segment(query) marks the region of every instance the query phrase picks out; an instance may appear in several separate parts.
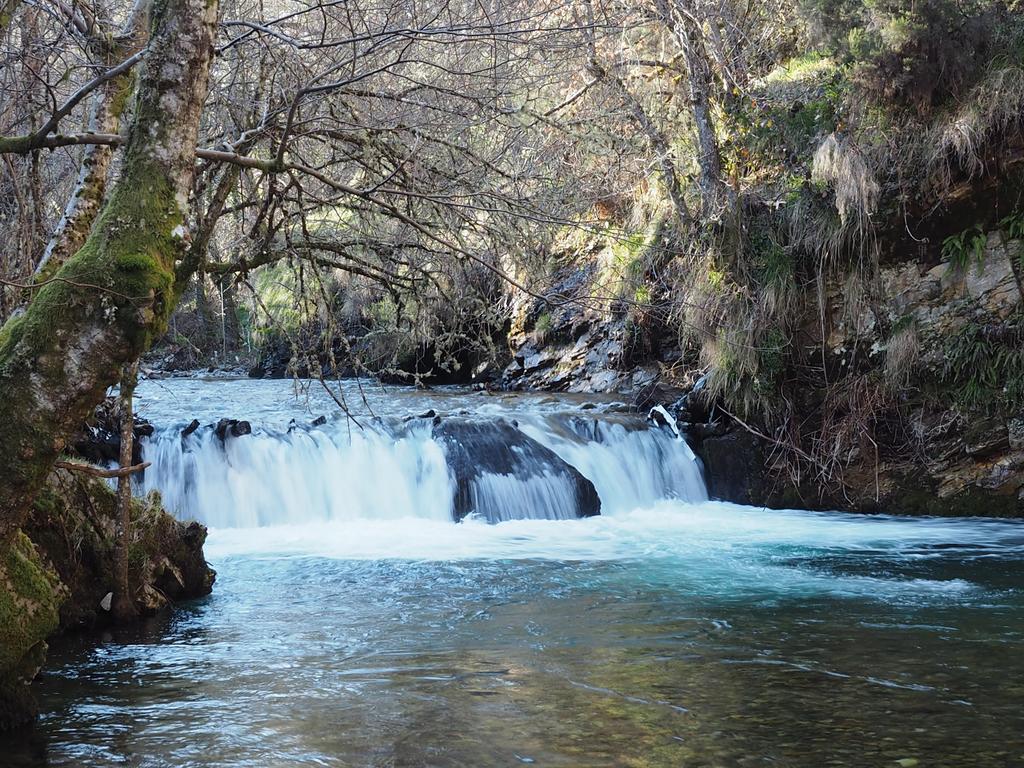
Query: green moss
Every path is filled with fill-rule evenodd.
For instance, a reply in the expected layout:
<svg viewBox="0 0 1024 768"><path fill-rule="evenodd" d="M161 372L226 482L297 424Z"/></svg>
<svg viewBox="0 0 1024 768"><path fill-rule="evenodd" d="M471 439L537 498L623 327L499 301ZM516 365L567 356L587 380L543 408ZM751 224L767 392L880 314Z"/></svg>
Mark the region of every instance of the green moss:
<svg viewBox="0 0 1024 768"><path fill-rule="evenodd" d="M553 326L553 321L550 312L543 312L538 317L534 326L534 331L542 338L552 330Z"/></svg>
<svg viewBox="0 0 1024 768"><path fill-rule="evenodd" d="M26 654L38 643L44 640L57 626L59 608L63 593L58 577L42 563L32 543L24 533L18 531L9 543L0 544L0 678L19 673Z"/></svg>

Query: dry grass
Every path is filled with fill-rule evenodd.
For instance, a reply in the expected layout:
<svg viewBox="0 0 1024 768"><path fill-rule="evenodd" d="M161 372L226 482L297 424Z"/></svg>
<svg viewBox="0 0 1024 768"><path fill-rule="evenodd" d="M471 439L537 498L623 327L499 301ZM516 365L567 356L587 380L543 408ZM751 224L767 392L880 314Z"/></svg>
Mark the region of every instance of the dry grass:
<svg viewBox="0 0 1024 768"><path fill-rule="evenodd" d="M896 329L887 344L884 373L886 383L890 390L895 391L905 388L909 383L911 375L920 355L920 341L916 323L911 321L904 323Z"/></svg>
<svg viewBox="0 0 1024 768"><path fill-rule="evenodd" d="M1008 133L1024 129L1024 69L1018 66L996 67L966 94L945 119L938 120L933 127L922 136L922 147L926 148L926 165L930 176L936 178L941 186L948 187L958 169L963 169L972 178L985 173L985 158L991 142Z"/></svg>
<svg viewBox="0 0 1024 768"><path fill-rule="evenodd" d="M835 194L835 204L843 226L852 226L856 231L865 232L870 228L870 218L877 205L880 189L864 155L853 141L847 137L842 138L833 133L818 147L813 160L812 178L815 182L826 184L832 188Z"/></svg>

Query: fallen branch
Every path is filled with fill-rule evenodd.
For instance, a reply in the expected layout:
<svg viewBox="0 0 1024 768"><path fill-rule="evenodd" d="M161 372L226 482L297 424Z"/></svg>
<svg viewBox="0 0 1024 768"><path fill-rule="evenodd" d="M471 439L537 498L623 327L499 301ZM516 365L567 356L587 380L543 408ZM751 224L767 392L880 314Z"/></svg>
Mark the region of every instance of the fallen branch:
<svg viewBox="0 0 1024 768"><path fill-rule="evenodd" d="M151 462L145 462L135 465L111 469L106 469L90 464L80 462L64 461L58 461L53 465L58 468L90 475L95 477L106 478L118 478L130 475L144 470L151 465Z"/></svg>

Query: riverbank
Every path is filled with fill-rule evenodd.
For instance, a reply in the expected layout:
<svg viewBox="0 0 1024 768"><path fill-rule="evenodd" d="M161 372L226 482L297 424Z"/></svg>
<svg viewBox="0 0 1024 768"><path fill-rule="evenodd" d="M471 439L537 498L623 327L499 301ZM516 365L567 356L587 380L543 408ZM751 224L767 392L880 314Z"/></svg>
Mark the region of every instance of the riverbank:
<svg viewBox="0 0 1024 768"><path fill-rule="evenodd" d="M112 627L111 607L115 584L114 549L116 518L116 496L104 481L61 469L54 471L33 505L32 513L0 569L0 621L3 651L0 661L0 731L30 722L37 712L30 685L45 661L47 644L54 636L70 633L92 633ZM216 575L204 559L205 525L181 522L164 510L157 495L133 500L129 552L129 583L132 600L140 620L159 614L181 601L210 593Z"/></svg>

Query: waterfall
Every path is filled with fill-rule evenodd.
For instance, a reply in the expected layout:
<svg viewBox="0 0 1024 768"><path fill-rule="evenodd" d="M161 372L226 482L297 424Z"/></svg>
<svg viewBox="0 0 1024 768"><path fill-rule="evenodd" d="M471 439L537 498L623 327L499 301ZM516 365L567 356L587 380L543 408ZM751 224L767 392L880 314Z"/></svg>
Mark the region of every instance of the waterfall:
<svg viewBox="0 0 1024 768"><path fill-rule="evenodd" d="M357 426L342 418L286 430L254 426L251 434L235 437L206 425L183 437L181 425L159 429L142 443L144 459L152 463L143 476L141 491L159 490L167 507L180 517L195 518L213 527L250 527L357 519L419 518L445 522L472 514L494 523L514 519L567 519L597 514L612 515L666 499L701 501L707 499L698 464L684 441L666 429L650 427L638 417L584 417L553 414L531 414L512 421L492 416L405 419L372 419Z"/></svg>

